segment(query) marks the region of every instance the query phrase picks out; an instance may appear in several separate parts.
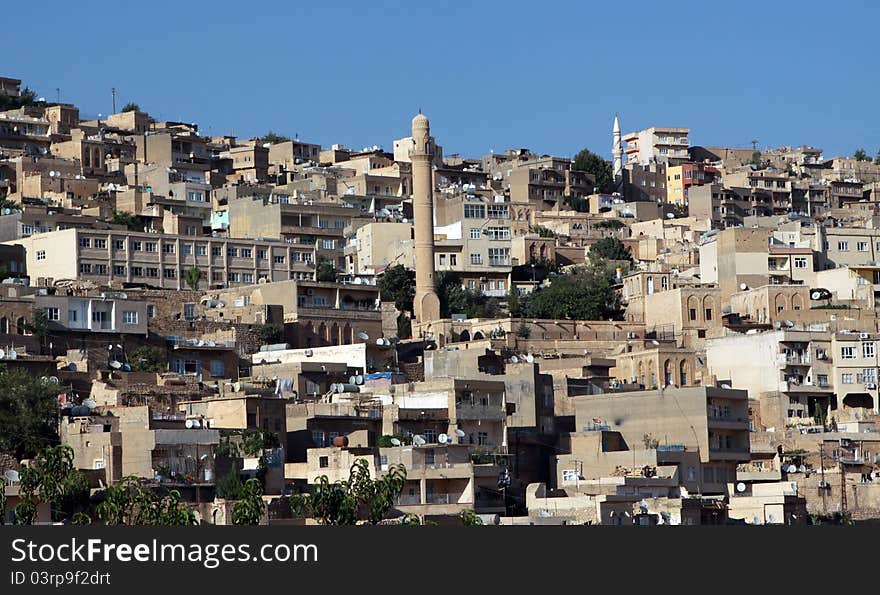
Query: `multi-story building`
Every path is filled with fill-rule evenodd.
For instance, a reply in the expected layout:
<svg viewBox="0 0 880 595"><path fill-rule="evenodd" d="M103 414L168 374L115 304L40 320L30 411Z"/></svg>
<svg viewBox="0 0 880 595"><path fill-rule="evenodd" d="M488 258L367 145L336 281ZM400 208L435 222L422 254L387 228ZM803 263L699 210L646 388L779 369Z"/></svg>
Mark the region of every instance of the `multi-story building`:
<svg viewBox="0 0 880 595"><path fill-rule="evenodd" d="M675 163L689 160L689 128L673 127L652 127L647 129L622 135L622 139L626 144L624 151L627 164L645 165L654 162Z"/></svg>
<svg viewBox="0 0 880 595"><path fill-rule="evenodd" d="M189 269L197 268L202 272L198 284L200 288L251 285L262 278L271 281L314 278L314 246L267 241L158 234L115 230L68 229L31 236L6 243L24 245L27 254L28 272L37 284L39 280L80 279L92 281L100 285L115 284L119 286L126 284L148 285L168 289L182 289L187 285L186 276Z"/></svg>

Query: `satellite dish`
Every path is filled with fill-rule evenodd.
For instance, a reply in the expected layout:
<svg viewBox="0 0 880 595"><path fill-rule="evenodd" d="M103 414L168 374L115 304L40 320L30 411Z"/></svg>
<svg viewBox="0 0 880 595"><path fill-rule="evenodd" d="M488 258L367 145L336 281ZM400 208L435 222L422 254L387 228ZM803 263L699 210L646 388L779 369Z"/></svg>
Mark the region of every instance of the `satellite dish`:
<svg viewBox="0 0 880 595"><path fill-rule="evenodd" d="M119 369L123 366L122 365L119 361L114 360L112 361L111 361L109 365L113 368L115 369Z"/></svg>
<svg viewBox="0 0 880 595"><path fill-rule="evenodd" d="M89 399L87 399L82 402L82 405L90 409L93 409L97 407L97 402L93 400Z"/></svg>
<svg viewBox="0 0 880 595"><path fill-rule="evenodd" d="M792 464L787 468L787 472L790 473L795 473L797 472L797 468L796 466Z"/></svg>
<svg viewBox="0 0 880 595"><path fill-rule="evenodd" d="M402 444L400 440L396 438L391 438L391 440L390 441L393 446L401 446L401 444Z"/></svg>
<svg viewBox="0 0 880 595"><path fill-rule="evenodd" d="M740 289L743 291L747 290L748 289L748 285L744 283L741 283L740 285Z"/></svg>
<svg viewBox="0 0 880 595"><path fill-rule="evenodd" d="M798 467L798 471L801 473L805 473L806 472L806 468L803 464Z"/></svg>
<svg viewBox="0 0 880 595"><path fill-rule="evenodd" d="M415 435L413 438L413 444L420 446L426 444L427 442L425 438L423 436L419 435Z"/></svg>
<svg viewBox="0 0 880 595"><path fill-rule="evenodd" d="M365 341L369 340L370 337L369 336L366 332L361 331L360 333L359 331L357 336L361 339Z"/></svg>
<svg viewBox="0 0 880 595"><path fill-rule="evenodd" d="M191 419L187 419L185 422L185 426L187 429L191 429L194 427L193 424L194 420Z"/></svg>
<svg viewBox="0 0 880 595"><path fill-rule="evenodd" d="M528 363L533 363L534 361L534 357L532 354L528 354L526 357L527 364Z"/></svg>
<svg viewBox="0 0 880 595"><path fill-rule="evenodd" d="M75 363L71 362L68 366L68 370L74 372L78 371L77 370L77 366Z"/></svg>
<svg viewBox="0 0 880 595"><path fill-rule="evenodd" d="M454 430L457 437L462 438L466 436L466 433L462 430L458 428Z"/></svg>
<svg viewBox="0 0 880 595"><path fill-rule="evenodd" d="M753 519L753 524L757 525L760 524L760 520L758 516L754 516Z"/></svg>
<svg viewBox="0 0 880 595"><path fill-rule="evenodd" d="M770 514L768 519L770 523L774 523L775 521L775 516L772 514Z"/></svg>
<svg viewBox="0 0 880 595"><path fill-rule="evenodd" d="M510 361L515 364L519 362L519 358L515 355L511 357Z"/></svg>
<svg viewBox="0 0 880 595"><path fill-rule="evenodd" d="M60 382L58 378L54 376L50 376L48 379L48 381L52 384L59 384Z"/></svg>
<svg viewBox="0 0 880 595"><path fill-rule="evenodd" d="M445 444L449 441L449 437L447 434L443 433L438 436L438 440L440 444Z"/></svg>
<svg viewBox="0 0 880 595"><path fill-rule="evenodd" d="M736 491L741 493L746 491L746 486L743 482L739 482L736 486Z"/></svg>
<svg viewBox="0 0 880 595"><path fill-rule="evenodd" d="M645 500L641 500L639 503L639 507L641 512L644 513L648 513L648 504Z"/></svg>
<svg viewBox="0 0 880 595"><path fill-rule="evenodd" d="M15 483L20 481L20 475L18 471L10 469L4 473L4 477L11 482Z"/></svg>
<svg viewBox="0 0 880 595"><path fill-rule="evenodd" d="M5 351L1 349L0 350L0 359L5 359L6 355Z"/></svg>
<svg viewBox="0 0 880 595"><path fill-rule="evenodd" d="M192 419L194 420L191 420L192 424L191 428L197 429L201 427L200 421L196 419Z"/></svg>

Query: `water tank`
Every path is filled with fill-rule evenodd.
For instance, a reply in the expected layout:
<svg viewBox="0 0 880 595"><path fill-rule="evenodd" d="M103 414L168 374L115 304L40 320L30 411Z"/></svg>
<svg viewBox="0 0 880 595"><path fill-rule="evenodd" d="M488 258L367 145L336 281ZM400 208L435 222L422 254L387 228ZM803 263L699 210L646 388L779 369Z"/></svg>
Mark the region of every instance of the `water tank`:
<svg viewBox="0 0 880 595"><path fill-rule="evenodd" d="M337 436L333 438L333 446L342 448L343 447L347 447L349 443L347 436Z"/></svg>

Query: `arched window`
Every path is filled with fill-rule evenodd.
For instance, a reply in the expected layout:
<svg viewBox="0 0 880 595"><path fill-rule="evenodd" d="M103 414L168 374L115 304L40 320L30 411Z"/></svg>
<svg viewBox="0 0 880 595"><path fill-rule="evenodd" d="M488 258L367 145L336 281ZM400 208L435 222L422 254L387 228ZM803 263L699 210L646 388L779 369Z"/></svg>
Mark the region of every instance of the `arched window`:
<svg viewBox="0 0 880 595"><path fill-rule="evenodd" d="M21 317L16 320L16 331L19 335L23 335L27 334L26 331L26 323L25 318Z"/></svg>
<svg viewBox="0 0 880 595"><path fill-rule="evenodd" d="M463 330L459 335L459 341L465 342L470 341L470 334L468 330Z"/></svg>
<svg viewBox="0 0 880 595"><path fill-rule="evenodd" d="M352 344L352 329L349 324L345 324L343 328L342 343L345 344Z"/></svg>
<svg viewBox="0 0 880 595"><path fill-rule="evenodd" d="M0 334L8 334L8 320L6 317L2 317L1 319L0 317Z"/></svg>
<svg viewBox="0 0 880 595"><path fill-rule="evenodd" d="M482 332L480 331L478 331L474 333L473 339L476 340L480 340L484 339L484 336Z"/></svg>
<svg viewBox="0 0 880 595"><path fill-rule="evenodd" d="M688 369L688 364L687 360L682 360L679 365L679 370L680 386L687 386L689 378Z"/></svg>
<svg viewBox="0 0 880 595"><path fill-rule="evenodd" d="M666 359L664 363L663 369L664 377L664 385L667 386L674 384L674 369L672 361L670 359Z"/></svg>
<svg viewBox="0 0 880 595"><path fill-rule="evenodd" d="M692 295L688 297L687 304L687 310L688 308L687 316L689 321L694 322L699 320L699 301L697 297Z"/></svg>
<svg viewBox="0 0 880 595"><path fill-rule="evenodd" d="M710 296L706 295L703 300L704 320L708 322L714 320L714 299Z"/></svg>
<svg viewBox="0 0 880 595"><path fill-rule="evenodd" d="M792 298L792 310L801 310L804 306L804 302L802 296L798 295L794 295Z"/></svg>
<svg viewBox="0 0 880 595"><path fill-rule="evenodd" d="M774 310L777 314L781 312L786 309L787 305L787 301L785 296L780 293L775 296L774 301Z"/></svg>

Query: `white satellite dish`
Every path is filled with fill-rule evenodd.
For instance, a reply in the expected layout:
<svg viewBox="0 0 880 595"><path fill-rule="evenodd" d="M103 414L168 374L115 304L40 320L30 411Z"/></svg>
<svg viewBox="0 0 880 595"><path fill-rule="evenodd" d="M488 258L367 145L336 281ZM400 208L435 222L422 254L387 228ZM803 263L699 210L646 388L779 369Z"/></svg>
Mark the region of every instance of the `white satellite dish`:
<svg viewBox="0 0 880 595"><path fill-rule="evenodd" d="M191 429L195 426L193 426L193 421L195 421L191 419L187 419L185 422L185 426L187 429Z"/></svg>
<svg viewBox="0 0 880 595"><path fill-rule="evenodd" d="M806 471L806 466L802 464L798 467L798 471L801 473L805 473Z"/></svg>
<svg viewBox="0 0 880 595"><path fill-rule="evenodd" d="M396 438L391 438L391 440L390 441L393 446L401 446L401 444L402 444L400 440Z"/></svg>
<svg viewBox="0 0 880 595"><path fill-rule="evenodd" d="M526 354L526 359L527 363L533 363L534 361L534 357L532 354L528 354L527 356Z"/></svg>
<svg viewBox="0 0 880 595"><path fill-rule="evenodd" d="M52 384L59 384L60 382L58 378L54 376L50 376L48 379L48 381Z"/></svg>
<svg viewBox="0 0 880 595"><path fill-rule="evenodd" d="M743 283L740 284L740 289L743 291L747 290L748 288L747 284Z"/></svg>
<svg viewBox="0 0 880 595"><path fill-rule="evenodd" d="M449 437L447 434L443 433L438 436L438 440L440 444L445 444L449 441Z"/></svg>
<svg viewBox="0 0 880 595"><path fill-rule="evenodd" d="M192 419L194 420L191 420L192 424L192 428L197 429L201 427L200 421L196 419Z"/></svg>
<svg viewBox="0 0 880 595"><path fill-rule="evenodd" d="M458 428L454 430L457 437L462 438L466 436L466 433L462 430Z"/></svg>
<svg viewBox="0 0 880 595"><path fill-rule="evenodd" d="M370 337L369 336L366 332L361 331L360 333L359 331L357 336L364 341L369 340Z"/></svg>
<svg viewBox="0 0 880 595"><path fill-rule="evenodd" d="M123 366L122 365L119 361L114 360L112 361L111 361L109 365L113 368L115 369L119 369Z"/></svg>
<svg viewBox="0 0 880 595"><path fill-rule="evenodd" d="M426 444L427 442L425 438L423 436L419 435L415 435L413 438L413 444L420 446Z"/></svg>
<svg viewBox="0 0 880 595"><path fill-rule="evenodd" d="M6 355L5 351L1 349L0 350L0 359L5 359Z"/></svg>
<svg viewBox="0 0 880 595"><path fill-rule="evenodd" d="M775 523L775 516L772 514L770 514L768 519L770 523Z"/></svg>
<svg viewBox="0 0 880 595"><path fill-rule="evenodd" d="M20 476L19 472L15 470L9 469L4 473L4 477L11 482L15 483L20 481Z"/></svg>
<svg viewBox="0 0 880 595"><path fill-rule="evenodd" d="M82 402L82 405L90 409L95 409L98 405L96 401L89 399L87 399Z"/></svg>
<svg viewBox="0 0 880 595"><path fill-rule="evenodd" d="M745 492L746 488L746 486L743 482L739 482L738 484L737 482L736 488L737 492L741 492L739 493Z"/></svg>
<svg viewBox="0 0 880 595"><path fill-rule="evenodd" d="M515 364L519 362L519 358L515 355L511 357L510 361Z"/></svg>
<svg viewBox="0 0 880 595"><path fill-rule="evenodd" d="M376 345L384 345L384 340L383 338L380 338L376 339Z"/></svg>
<svg viewBox="0 0 880 595"><path fill-rule="evenodd" d="M792 464L787 468L787 472L790 473L795 473L797 472L797 468L796 466Z"/></svg>

